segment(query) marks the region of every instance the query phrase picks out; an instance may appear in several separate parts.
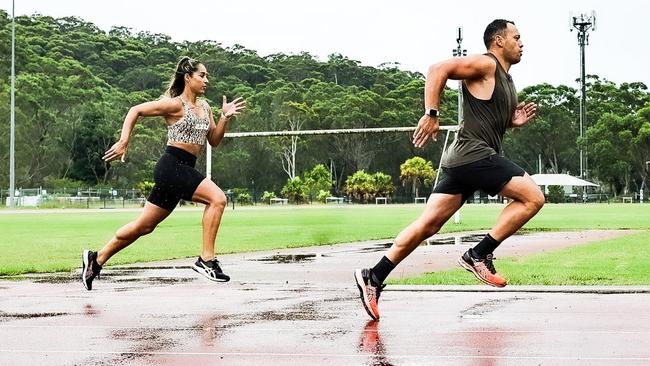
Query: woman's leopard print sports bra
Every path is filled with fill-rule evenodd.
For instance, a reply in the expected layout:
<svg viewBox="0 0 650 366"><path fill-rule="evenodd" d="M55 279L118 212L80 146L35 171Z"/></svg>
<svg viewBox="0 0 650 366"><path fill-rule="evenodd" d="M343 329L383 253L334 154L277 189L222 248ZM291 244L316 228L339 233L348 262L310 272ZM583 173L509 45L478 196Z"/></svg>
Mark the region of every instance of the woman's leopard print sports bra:
<svg viewBox="0 0 650 366"><path fill-rule="evenodd" d="M202 145L204 144L209 129L210 123L209 117L210 113L208 104L204 101L199 101L204 111L204 116L200 117L192 109L189 104L179 96L182 103L184 112L183 117L176 122L168 127L168 142L178 142Z"/></svg>

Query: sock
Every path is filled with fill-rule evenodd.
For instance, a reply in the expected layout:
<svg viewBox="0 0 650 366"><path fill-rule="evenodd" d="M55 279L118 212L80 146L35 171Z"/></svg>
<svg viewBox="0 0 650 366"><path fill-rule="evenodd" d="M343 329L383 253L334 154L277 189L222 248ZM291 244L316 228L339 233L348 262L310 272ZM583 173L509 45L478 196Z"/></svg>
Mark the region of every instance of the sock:
<svg viewBox="0 0 650 366"><path fill-rule="evenodd" d="M379 262L371 269L371 274L370 278L375 285L381 285L389 274L396 266L384 255Z"/></svg>
<svg viewBox="0 0 650 366"><path fill-rule="evenodd" d="M473 254L475 254L477 259L482 259L486 258L488 254L493 253L495 249L499 246L500 242L495 239L488 233L473 249Z"/></svg>
<svg viewBox="0 0 650 366"><path fill-rule="evenodd" d="M199 258L200 258L202 262L207 263L213 260L214 258L215 260L215 256L214 256L211 258L206 260L205 258L204 260L202 256L199 256Z"/></svg>

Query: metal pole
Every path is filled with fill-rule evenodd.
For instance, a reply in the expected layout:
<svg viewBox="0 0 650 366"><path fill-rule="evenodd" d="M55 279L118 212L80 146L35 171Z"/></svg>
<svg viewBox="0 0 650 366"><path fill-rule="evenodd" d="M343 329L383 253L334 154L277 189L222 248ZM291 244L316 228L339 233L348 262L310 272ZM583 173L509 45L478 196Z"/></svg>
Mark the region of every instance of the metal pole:
<svg viewBox="0 0 650 366"><path fill-rule="evenodd" d="M438 168L437 172L436 170L436 175L434 183L434 190L437 185L439 178L440 171L441 169L441 164L442 160L441 158ZM447 130L442 152L442 156L445 153L448 142L450 131L451 130Z"/></svg>
<svg viewBox="0 0 650 366"><path fill-rule="evenodd" d="M463 80L458 80L458 104L457 117L458 127L460 127L463 117L463 107L462 84ZM463 38L462 31L462 27L458 27L458 36L456 40L457 42L457 48L453 50L453 57L461 57L467 55L467 50L462 48L462 42ZM460 214L460 210L457 210L454 215L454 223L459 224L461 220ZM454 141L457 137L457 132L454 132Z"/></svg>
<svg viewBox="0 0 650 366"><path fill-rule="evenodd" d="M10 119L10 167L9 198L9 204L10 208L14 208L15 182L15 0L12 0L12 46L11 50L12 54L11 69L11 96Z"/></svg>
<svg viewBox="0 0 650 366"><path fill-rule="evenodd" d="M585 46L588 45L589 31L595 29L595 13L592 11L592 15L588 16L584 14L576 17L572 17L572 25L578 32L578 41L580 48L580 106L579 117L580 137L582 140L584 133L584 128L586 124L586 108L585 57ZM580 178L587 179L586 163L587 157L587 152L580 146ZM585 189L583 186L583 201L585 197Z"/></svg>
<svg viewBox="0 0 650 366"><path fill-rule="evenodd" d="M211 160L212 146L208 143L206 143L206 177L209 179L211 179Z"/></svg>
<svg viewBox="0 0 650 366"><path fill-rule="evenodd" d="M579 118L580 138L583 139L584 123L584 113L583 113L585 105L585 51L585 43L585 34L582 30L579 34L580 56L580 83L581 89ZM580 178L584 180L584 161L583 150L581 146L580 151Z"/></svg>

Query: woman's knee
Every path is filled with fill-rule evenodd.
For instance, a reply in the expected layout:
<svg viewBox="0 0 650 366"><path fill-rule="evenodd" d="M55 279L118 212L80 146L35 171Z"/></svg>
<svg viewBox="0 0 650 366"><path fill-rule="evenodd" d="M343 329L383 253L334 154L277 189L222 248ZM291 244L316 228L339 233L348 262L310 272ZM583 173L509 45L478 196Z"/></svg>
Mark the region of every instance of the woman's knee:
<svg viewBox="0 0 650 366"><path fill-rule="evenodd" d="M133 231L133 235L137 238L152 233L156 227L156 225L139 223L136 223Z"/></svg>
<svg viewBox="0 0 650 366"><path fill-rule="evenodd" d="M148 234L154 231L156 225L148 224L135 221L121 228L116 232L115 237L120 240L135 240L140 237Z"/></svg>

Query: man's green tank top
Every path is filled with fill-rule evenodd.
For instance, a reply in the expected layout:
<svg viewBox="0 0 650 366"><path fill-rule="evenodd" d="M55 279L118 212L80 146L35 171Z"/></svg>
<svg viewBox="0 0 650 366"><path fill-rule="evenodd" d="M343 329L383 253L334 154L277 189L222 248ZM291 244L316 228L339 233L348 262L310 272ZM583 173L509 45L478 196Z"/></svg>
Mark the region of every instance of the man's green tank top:
<svg viewBox="0 0 650 366"><path fill-rule="evenodd" d="M468 90L464 81L462 85L463 99L463 118L456 138L443 157L441 166L451 168L471 163L501 152L501 146L504 134L511 123L511 119L518 103L516 90L512 79L492 53L486 53L496 61L495 84L491 98L487 100L476 99Z"/></svg>

